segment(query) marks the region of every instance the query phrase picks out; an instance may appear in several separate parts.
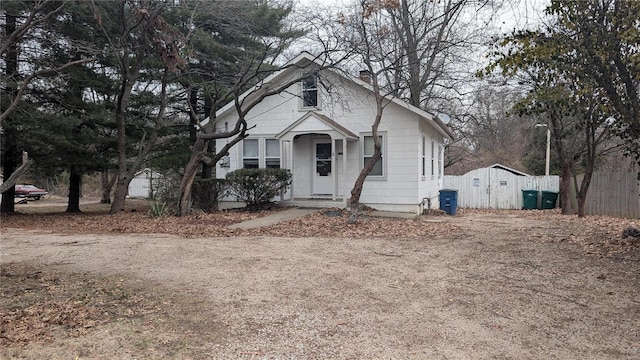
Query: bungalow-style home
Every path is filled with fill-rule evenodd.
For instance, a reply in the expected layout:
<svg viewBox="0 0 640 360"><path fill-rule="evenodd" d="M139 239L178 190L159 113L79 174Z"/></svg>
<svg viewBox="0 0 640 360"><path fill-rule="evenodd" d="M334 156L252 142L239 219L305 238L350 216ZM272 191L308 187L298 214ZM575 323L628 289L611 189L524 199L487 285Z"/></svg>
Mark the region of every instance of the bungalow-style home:
<svg viewBox="0 0 640 360"><path fill-rule="evenodd" d="M331 69L320 70L316 75L310 75L314 69L320 69L320 65L311 54L305 52L290 61L289 66L265 79L259 86L273 87L299 77L304 80L295 83L282 93L267 98L250 110L246 119L250 128L248 137L233 147L226 158L218 164L216 172L218 178L224 178L227 173L236 169L272 167L289 169L292 173L292 184L280 201L294 205L347 206L354 183L365 162L373 153L373 139L371 129L376 111L373 89L365 72L359 77L352 77ZM359 203L379 210L420 213L426 208L437 206L437 199L442 183L444 142L453 138L450 129L437 117L394 97L388 97L379 128L379 135L382 141L382 158L366 179ZM217 111L215 123L217 132L234 126L238 117L233 102ZM228 140L217 140L216 148L220 149ZM241 97L252 96L250 90Z"/></svg>

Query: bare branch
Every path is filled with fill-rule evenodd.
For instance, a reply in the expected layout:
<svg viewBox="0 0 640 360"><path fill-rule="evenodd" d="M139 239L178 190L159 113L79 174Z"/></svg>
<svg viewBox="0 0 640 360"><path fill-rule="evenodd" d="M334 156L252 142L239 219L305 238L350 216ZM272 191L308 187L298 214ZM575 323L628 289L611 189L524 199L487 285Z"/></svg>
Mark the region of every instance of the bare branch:
<svg viewBox="0 0 640 360"><path fill-rule="evenodd" d="M18 106L22 98L30 83L35 79L40 77L57 74L70 67L79 65L95 61L97 58L88 58L86 59L82 59L69 62L63 65L58 67L40 70L33 73L26 77L22 82L18 89L16 94L11 101L9 105L0 115L0 126L5 118Z"/></svg>
<svg viewBox="0 0 640 360"><path fill-rule="evenodd" d="M0 56L3 56L8 50L12 46L19 42L29 30L46 21L52 16L60 11L69 2L64 0L58 7L47 13L46 12L42 18L37 18L43 8L49 4L54 3L54 0L46 0L39 2L34 2L34 6L29 13L29 14L22 24L14 31L8 35L6 39L0 43Z"/></svg>
<svg viewBox="0 0 640 360"><path fill-rule="evenodd" d="M16 169L10 176L10 177L1 184L0 185L0 193L3 193L13 187L19 178L27 172L33 163L33 160L28 159L28 153L23 151L22 156L22 162L21 166Z"/></svg>

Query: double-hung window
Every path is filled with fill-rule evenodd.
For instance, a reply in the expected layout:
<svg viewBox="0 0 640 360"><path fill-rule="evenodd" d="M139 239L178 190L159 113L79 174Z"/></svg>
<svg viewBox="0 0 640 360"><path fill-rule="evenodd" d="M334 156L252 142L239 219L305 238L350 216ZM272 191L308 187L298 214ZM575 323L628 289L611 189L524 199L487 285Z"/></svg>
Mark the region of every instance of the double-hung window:
<svg viewBox="0 0 640 360"><path fill-rule="evenodd" d="M371 135L365 135L363 138L363 165L366 165L369 160L373 157L375 149L374 148L374 137ZM384 162L385 158L384 153L384 139L382 135L379 135L380 142L382 147L381 148L382 157L380 159L374 166L368 176L375 176L380 177L384 176Z"/></svg>
<svg viewBox="0 0 640 360"><path fill-rule="evenodd" d="M441 179L443 178L444 170L443 164L444 160L444 144L439 144L438 166L438 174L439 174L438 178Z"/></svg>
<svg viewBox="0 0 640 360"><path fill-rule="evenodd" d="M434 179L435 177L435 144L433 138L431 141L431 179Z"/></svg>
<svg viewBox="0 0 640 360"><path fill-rule="evenodd" d="M302 80L302 108L313 108L318 107L318 80L316 76L311 73Z"/></svg>
<svg viewBox="0 0 640 360"><path fill-rule="evenodd" d="M280 143L278 139L265 139L265 167L270 168L281 168L280 157Z"/></svg>
<svg viewBox="0 0 640 360"><path fill-rule="evenodd" d="M259 139L243 139L243 168L259 168L260 157L259 144Z"/></svg>
<svg viewBox="0 0 640 360"><path fill-rule="evenodd" d="M424 180L426 176L426 165L427 167L426 160L426 136L423 135L422 138L422 153L421 158L422 162L421 165L422 175L422 179Z"/></svg>
<svg viewBox="0 0 640 360"><path fill-rule="evenodd" d="M278 139L268 138L249 138L242 141L242 160L243 168L280 168L281 166L280 143Z"/></svg>

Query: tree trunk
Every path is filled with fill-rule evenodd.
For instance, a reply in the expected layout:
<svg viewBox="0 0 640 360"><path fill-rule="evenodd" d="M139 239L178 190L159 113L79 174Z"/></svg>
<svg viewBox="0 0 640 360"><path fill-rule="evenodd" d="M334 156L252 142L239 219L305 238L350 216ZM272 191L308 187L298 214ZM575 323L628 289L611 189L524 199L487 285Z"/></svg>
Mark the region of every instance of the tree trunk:
<svg viewBox="0 0 640 360"><path fill-rule="evenodd" d="M578 212L578 217L585 217L585 207L586 197L577 196Z"/></svg>
<svg viewBox="0 0 640 360"><path fill-rule="evenodd" d="M111 192L115 183L116 176L109 178L109 170L103 170L100 175L101 183L101 190L102 194L100 203L105 204L111 204Z"/></svg>
<svg viewBox="0 0 640 360"><path fill-rule="evenodd" d="M570 164L563 162L561 164L560 191L561 213L564 215L568 215L572 214L571 197L570 195L571 191L571 185L572 173Z"/></svg>
<svg viewBox="0 0 640 360"><path fill-rule="evenodd" d="M110 213L113 214L124 210L126 199L128 192L128 188L130 181L125 173L121 176L118 176L116 187L113 200L110 209Z"/></svg>
<svg viewBox="0 0 640 360"><path fill-rule="evenodd" d="M376 113L371 127L374 144L374 153L361 171L351 191L350 206L350 213L347 222L348 223L352 224L357 222L360 205L360 197L363 189L364 181L375 165L382 158L382 145L381 140L378 135L378 130L381 120L384 108L383 105L384 97L381 95L377 75L373 70L370 59L365 59L365 62L369 71L372 76L372 85L374 90L374 94ZM365 42L367 41L365 37Z"/></svg>
<svg viewBox="0 0 640 360"><path fill-rule="evenodd" d="M113 201L109 212L113 214L123 210L124 208L129 182L127 175L126 133L125 119L125 115L132 89L132 83L126 73L122 79L121 92L118 96L116 115L117 145L117 158L118 170L116 188Z"/></svg>
<svg viewBox="0 0 640 360"><path fill-rule="evenodd" d="M363 169L360 173L354 185L351 192L349 217L347 223L357 223L358 215L360 204L359 200L363 189L364 182L367 176L371 171L375 165L381 158L381 147L378 143L374 147L374 153L371 159L367 163Z"/></svg>
<svg viewBox="0 0 640 360"><path fill-rule="evenodd" d="M117 177L116 188L110 210L110 213L116 213L124 209L129 183L130 182L127 175L127 164L125 136L124 113L117 114L117 122L116 120L118 135L117 147L118 155L118 173Z"/></svg>
<svg viewBox="0 0 640 360"><path fill-rule="evenodd" d="M202 167L201 176L202 179L210 179L213 177L214 173L215 165L212 166L205 163L202 163ZM206 153L210 153L215 151L215 146L213 142L212 141L208 141L208 143L206 147Z"/></svg>
<svg viewBox="0 0 640 360"><path fill-rule="evenodd" d="M81 213L79 206L81 191L81 181L82 175L76 171L75 166L71 166L70 171L69 181L69 185L68 206L66 210L67 213Z"/></svg>
<svg viewBox="0 0 640 360"><path fill-rule="evenodd" d="M215 163L213 166L203 163L202 166L201 179L210 179L214 176L215 172ZM209 96L205 95L205 99L204 108L205 117L211 116L211 112L213 108L213 99ZM215 152L215 142L209 141L206 147L206 152L209 153ZM224 130L227 131L227 129Z"/></svg>
<svg viewBox="0 0 640 360"><path fill-rule="evenodd" d="M4 179L9 179L9 178L17 168L16 153L17 151L13 133L14 132L5 130L2 134L4 138L2 144L3 149L2 154L3 175ZM15 184L2 193L2 202L0 206L0 213L15 213Z"/></svg>
<svg viewBox="0 0 640 360"><path fill-rule="evenodd" d="M124 209L129 184L132 177L129 173L127 166L126 141L126 113L133 87L133 84L138 75L141 65L140 55L137 56L135 68L130 73L129 68L124 69L123 79L118 97L116 112L117 148L117 160L118 170L116 188L110 210L111 215Z"/></svg>
<svg viewBox="0 0 640 360"><path fill-rule="evenodd" d="M578 217L585 217L585 205L587 197L588 191L594 170L595 158L591 158L593 159L589 159L587 165L585 169L584 176L580 185L580 190L576 189L577 194L578 212Z"/></svg>
<svg viewBox="0 0 640 360"><path fill-rule="evenodd" d="M28 159L28 153L23 152L22 159L22 163L16 170L11 173L9 177L4 179L3 183L0 186L0 193L3 193L11 189L14 189L15 184L20 177L26 173L29 169L33 161Z"/></svg>
<svg viewBox="0 0 640 360"><path fill-rule="evenodd" d="M563 143L563 136L561 122L562 115L554 109L551 114L550 121L553 138L558 157L561 174L560 175L560 191L561 213L564 215L568 215L573 214L571 202L571 183L573 172L573 155L569 155L566 153L566 149Z"/></svg>
<svg viewBox="0 0 640 360"><path fill-rule="evenodd" d="M19 154L16 142L16 135L13 125L7 126L5 122L2 126L5 129L1 132L2 144L2 158L3 176L6 181L10 177L17 168L17 161ZM18 68L18 49L16 44L11 44L6 52L5 63L5 73L8 78L16 77ZM9 189L2 193L2 202L0 206L0 213L15 213L15 186L11 186ZM5 34L11 34L16 31L17 20L16 16L7 11L5 21ZM16 88L12 85L7 84L6 95L11 99L15 96ZM2 101L1 107L3 113L8 105L9 101Z"/></svg>
<svg viewBox="0 0 640 360"><path fill-rule="evenodd" d="M179 216L185 216L189 214L191 210L191 194L192 186L203 158L204 156L204 151L208 145L209 141L198 138L192 148L192 152L189 161L185 167L185 171L182 178L180 186L179 211Z"/></svg>
<svg viewBox="0 0 640 360"><path fill-rule="evenodd" d="M189 114L190 118L189 127L189 136L190 144L194 144L196 141L197 133L198 129L197 124L197 118L195 114L197 108L198 102L198 96L197 98L198 91L197 87L190 90L190 95L189 100L192 110Z"/></svg>

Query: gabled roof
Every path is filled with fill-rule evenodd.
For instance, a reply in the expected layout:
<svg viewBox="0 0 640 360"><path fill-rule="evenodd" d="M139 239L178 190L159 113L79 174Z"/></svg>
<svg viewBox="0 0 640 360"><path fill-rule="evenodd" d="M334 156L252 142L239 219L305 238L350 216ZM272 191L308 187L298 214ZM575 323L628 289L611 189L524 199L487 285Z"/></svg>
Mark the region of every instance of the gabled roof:
<svg viewBox="0 0 640 360"><path fill-rule="evenodd" d="M293 59L288 62L282 69L270 75L251 89L244 92L239 98L242 101L253 95L256 96L255 92L264 87L268 88L268 84L276 82L292 72L312 66L321 66L326 65L317 57L305 51L301 53ZM438 131L443 136L451 140L455 137L447 125L435 116L394 96L388 95L384 97L393 103L419 116L424 119ZM344 73L328 68L324 71L329 71L340 77L348 80L360 87L372 92L374 91L373 86L357 77L351 76ZM234 103L232 100L216 112L216 119L221 118L234 109Z"/></svg>
<svg viewBox="0 0 640 360"><path fill-rule="evenodd" d="M322 63L318 61L316 57L305 51L286 63L281 70L277 71L270 75L250 89L239 96L239 100L242 101L250 96L260 89L284 77L294 71L307 68L313 64L322 66ZM225 115L229 112L235 109L234 101L230 101L216 112L216 119Z"/></svg>
<svg viewBox="0 0 640 360"><path fill-rule="evenodd" d="M160 173L149 168L144 168L135 173L134 176L135 177L139 175L146 174L157 174L158 176L162 176Z"/></svg>
<svg viewBox="0 0 640 360"><path fill-rule="evenodd" d="M529 174L513 169L498 163L495 164L488 167L491 168L495 168L504 170L512 173L513 174L520 176L530 176Z"/></svg>
<svg viewBox="0 0 640 360"><path fill-rule="evenodd" d="M305 132L324 131L329 130L336 131L348 140L357 140L358 136L330 118L322 114L312 111L310 111L285 129L276 136L278 139L290 132L300 131ZM312 120L316 120L315 124Z"/></svg>

